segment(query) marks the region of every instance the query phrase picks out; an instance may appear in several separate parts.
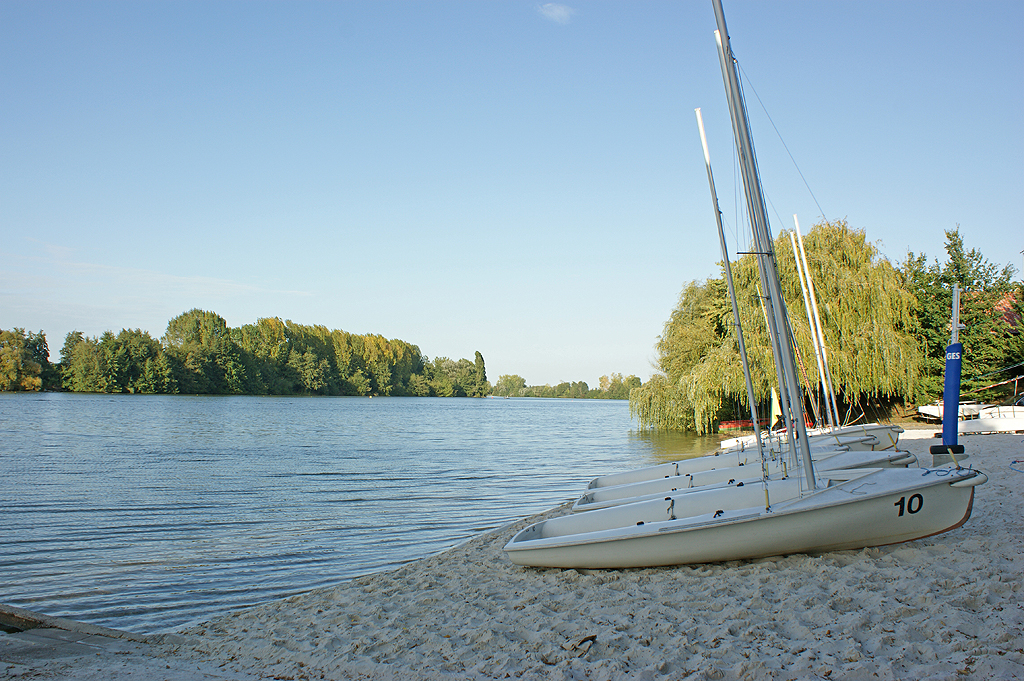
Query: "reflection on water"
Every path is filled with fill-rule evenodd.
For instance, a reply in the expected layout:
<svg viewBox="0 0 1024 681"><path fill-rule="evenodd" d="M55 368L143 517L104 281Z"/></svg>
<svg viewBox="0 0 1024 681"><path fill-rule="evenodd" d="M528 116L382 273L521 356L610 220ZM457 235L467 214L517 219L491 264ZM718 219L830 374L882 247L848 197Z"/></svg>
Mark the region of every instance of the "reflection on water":
<svg viewBox="0 0 1024 681"><path fill-rule="evenodd" d="M734 437L739 433L714 434L699 436L692 433L686 433L666 431L639 431L635 430L630 432L630 437L646 446L648 455L653 463L664 463L686 458L702 456L716 450L722 440Z"/></svg>

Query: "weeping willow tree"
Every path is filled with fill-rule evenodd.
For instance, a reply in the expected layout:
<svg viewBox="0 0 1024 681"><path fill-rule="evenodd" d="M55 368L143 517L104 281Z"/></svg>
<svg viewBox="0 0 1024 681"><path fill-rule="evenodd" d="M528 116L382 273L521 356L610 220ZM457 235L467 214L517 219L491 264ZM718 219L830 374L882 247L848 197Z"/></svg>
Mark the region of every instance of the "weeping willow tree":
<svg viewBox="0 0 1024 681"><path fill-rule="evenodd" d="M817 224L804 239L809 271L814 283L826 343L832 384L840 399L850 405L870 398L909 399L913 396L924 357L911 332L917 301L900 273L867 240L863 231L851 229L844 220ZM710 432L725 404L747 404L746 389L725 278L687 284L657 343L659 373L630 394L630 408L641 427ZM748 255L731 264L756 400L767 401L777 380L759 288L760 284L755 258ZM805 390L818 383L817 362L789 235L783 233L775 241L778 270L796 344L798 365Z"/></svg>

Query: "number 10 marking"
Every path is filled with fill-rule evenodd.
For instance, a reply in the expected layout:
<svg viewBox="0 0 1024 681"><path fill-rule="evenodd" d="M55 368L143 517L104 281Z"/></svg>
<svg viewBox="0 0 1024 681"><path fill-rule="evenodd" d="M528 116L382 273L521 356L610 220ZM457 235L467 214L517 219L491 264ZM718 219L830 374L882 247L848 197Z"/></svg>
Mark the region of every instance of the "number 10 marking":
<svg viewBox="0 0 1024 681"><path fill-rule="evenodd" d="M914 494L908 500L906 497L902 497L893 505L899 508L898 517L902 517L904 513L915 514L920 511L923 505L923 498L921 494Z"/></svg>

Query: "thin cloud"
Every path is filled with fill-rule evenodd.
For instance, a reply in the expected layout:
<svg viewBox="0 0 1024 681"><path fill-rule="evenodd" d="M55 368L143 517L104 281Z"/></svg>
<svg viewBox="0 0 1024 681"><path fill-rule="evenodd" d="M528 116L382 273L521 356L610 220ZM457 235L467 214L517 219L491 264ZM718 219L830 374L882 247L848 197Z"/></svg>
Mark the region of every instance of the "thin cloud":
<svg viewBox="0 0 1024 681"><path fill-rule="evenodd" d="M185 310L197 307L213 310L226 317L230 314L241 318L241 323L249 323L265 313L258 312L275 305L287 309L285 302L315 298L314 292L270 288L265 286L209 276L185 276L140 268L106 265L76 260L72 249L42 245L34 254L0 250L0 259L6 264L0 271L0 328L21 327L46 331L52 361L58 361L61 344L67 332L77 330L91 336L99 336L106 330L116 331L120 328L142 328L159 338L169 319Z"/></svg>
<svg viewBox="0 0 1024 681"><path fill-rule="evenodd" d="M231 280L205 276L184 276L146 269L77 261L71 249L46 243L26 236L27 241L38 243L45 255L30 255L1 251L0 255L11 267L11 271L0 273L0 284L14 288L48 287L43 282L66 291L91 286L110 286L113 290L135 293L146 290L187 295L201 294L226 297L242 294L275 294L311 296L311 291L276 289ZM32 285L25 282L30 276L34 279Z"/></svg>
<svg viewBox="0 0 1024 681"><path fill-rule="evenodd" d="M538 7L538 10L542 16L556 23L565 25L569 23L575 11L570 6L554 3L546 3Z"/></svg>

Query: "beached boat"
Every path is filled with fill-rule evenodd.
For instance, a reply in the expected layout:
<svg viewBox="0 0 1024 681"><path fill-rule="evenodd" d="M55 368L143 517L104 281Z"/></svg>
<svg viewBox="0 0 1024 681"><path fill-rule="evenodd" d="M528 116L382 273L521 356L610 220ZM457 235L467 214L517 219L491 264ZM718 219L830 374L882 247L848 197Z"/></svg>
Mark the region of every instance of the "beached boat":
<svg viewBox="0 0 1024 681"><path fill-rule="evenodd" d="M673 473L672 463L664 466L665 476L590 488L575 501L571 509L574 513L599 509L643 499L649 499L684 490L692 490L701 488L757 485L763 480L781 480L791 477L799 477L803 474L799 465L789 466L782 456L763 462L752 459L734 466L725 466L684 473ZM812 459L818 471L844 470L864 468L905 468L918 462L917 456L909 452L893 451L812 450ZM628 471L626 476L637 471Z"/></svg>
<svg viewBox="0 0 1024 681"><path fill-rule="evenodd" d="M959 528L970 517L975 487L988 479L982 472L966 469L913 469L865 469L831 472L821 479L821 489L807 490L803 478L795 477L771 485L772 507L765 509L761 484L725 489L710 489L545 520L520 531L504 548L510 560L519 565L571 568L625 568L726 561L795 553L815 553L900 543Z"/></svg>
<svg viewBox="0 0 1024 681"><path fill-rule="evenodd" d="M969 418L978 416L982 410L992 406L992 405L980 403L976 401L961 401L958 406L958 413L957 415L959 419ZM918 414L925 417L943 420L944 408L942 401L938 401L925 405L921 405L917 407Z"/></svg>
<svg viewBox="0 0 1024 681"><path fill-rule="evenodd" d="M958 434L1003 433L1024 431L1024 397L1020 397L1015 403L1010 405L988 406L978 411L977 417L958 421Z"/></svg>
<svg viewBox="0 0 1024 681"><path fill-rule="evenodd" d="M766 312L784 416L796 433L788 440L793 458L799 458L801 475L779 480L769 480L764 450L760 447L762 473L759 484L678 490L656 500L638 501L538 522L517 533L504 548L511 561L521 565L578 568L615 568L725 561L799 552L822 552L896 543L933 535L961 526L971 515L975 486L988 480L982 472L958 467L935 469L867 468L816 473L804 421L802 397L793 356L793 342L777 273L764 202L736 68L720 0L713 0L719 30L715 33L739 153L763 295L772 309Z"/></svg>
<svg viewBox="0 0 1024 681"><path fill-rule="evenodd" d="M850 435L824 434L810 436L810 452L814 461L828 462L828 468L894 467L905 467L916 462L916 456L911 453L894 449L894 445L880 446L877 435L857 435L852 430ZM691 476L710 471L753 465L760 462L761 456L757 448L738 446L708 455L595 477L588 485L588 490L639 483L681 476ZM761 447L770 460L780 460L788 445L786 440L777 437L764 440ZM895 433L894 440L903 429L898 426L887 426L885 431ZM792 462L791 469L799 466L799 462ZM726 475L726 479L737 475Z"/></svg>
<svg viewBox="0 0 1024 681"><path fill-rule="evenodd" d="M822 441L837 441L836 439L860 437L869 439L864 440L867 449L884 449L895 448L898 442L899 435L904 432L903 428L894 424L872 423L866 423L835 427L808 428L807 433L813 440ZM755 438L751 435L722 440L719 445L722 449L749 448L755 444ZM780 438L784 433L762 433L762 439Z"/></svg>

